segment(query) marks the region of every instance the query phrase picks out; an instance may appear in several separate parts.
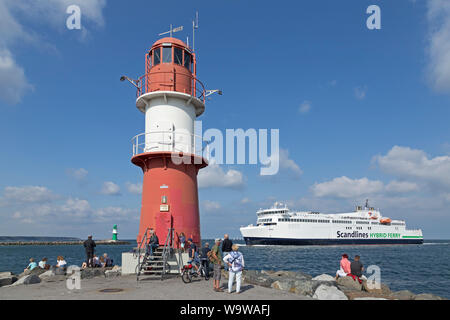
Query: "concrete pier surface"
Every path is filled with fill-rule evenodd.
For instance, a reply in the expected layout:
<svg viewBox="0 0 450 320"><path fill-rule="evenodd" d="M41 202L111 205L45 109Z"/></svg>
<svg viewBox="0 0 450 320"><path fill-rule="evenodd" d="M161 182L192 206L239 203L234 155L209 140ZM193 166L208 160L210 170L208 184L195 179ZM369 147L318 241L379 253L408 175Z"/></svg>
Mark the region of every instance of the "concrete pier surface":
<svg viewBox="0 0 450 320"><path fill-rule="evenodd" d="M11 287L0 287L0 300L80 300L84 299L93 300L148 300L152 299L161 300L272 300L302 300L311 298L296 294L244 283L242 285L240 294L233 293L229 294L226 289L228 282L223 278L221 282L224 292L214 292L212 288L212 280L195 279L189 284L183 283L180 277L175 276L164 280L156 279L149 280L143 279L137 282L135 274L111 278L99 277L81 280L81 289L69 290L66 285L66 276L54 277L49 280L45 280L40 283L29 285L22 285ZM109 291L119 291L117 292L100 292L105 289L114 289Z"/></svg>

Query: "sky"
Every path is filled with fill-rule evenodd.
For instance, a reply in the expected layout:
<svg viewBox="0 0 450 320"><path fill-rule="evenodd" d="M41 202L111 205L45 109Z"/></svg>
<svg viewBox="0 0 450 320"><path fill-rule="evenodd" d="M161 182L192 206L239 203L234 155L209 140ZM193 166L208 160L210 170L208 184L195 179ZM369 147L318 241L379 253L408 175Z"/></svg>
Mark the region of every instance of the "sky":
<svg viewBox="0 0 450 320"><path fill-rule="evenodd" d="M228 233L233 237L240 237L239 227L256 221L256 209L270 207L275 201L284 202L293 210L309 210L329 213L348 212L367 199L387 217L406 220L407 227L422 227L425 239L450 239L450 21L450 2L446 0L250 1L182 1L32 0L0 0L0 235L71 236L84 238L91 233L97 238L110 238L113 224L118 224L119 238L135 239L138 231L141 199L142 171L130 162L132 150L131 138L144 131L144 115L135 108L135 91L131 85L119 81L121 74L136 78L144 74L146 51L171 24L186 28L175 35L181 39L192 38L191 21L199 11L199 28L195 35L199 79L210 89L222 89L224 95L211 97L201 118L203 129L280 129L280 170L276 176L260 176L260 165L211 165L199 173L199 197L202 237L211 238ZM381 29L368 30L366 9L375 3L381 9ZM74 4L81 8L81 29L68 30L66 8Z"/></svg>

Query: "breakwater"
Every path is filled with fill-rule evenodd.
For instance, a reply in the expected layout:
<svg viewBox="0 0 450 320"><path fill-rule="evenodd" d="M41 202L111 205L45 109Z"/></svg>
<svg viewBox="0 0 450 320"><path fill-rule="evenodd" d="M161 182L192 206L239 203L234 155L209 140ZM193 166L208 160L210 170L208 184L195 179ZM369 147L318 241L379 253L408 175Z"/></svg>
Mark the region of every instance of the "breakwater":
<svg viewBox="0 0 450 320"><path fill-rule="evenodd" d="M81 241L12 241L0 242L0 246L48 246L71 245L83 245L84 240L79 240ZM131 243L127 241L123 241L101 240L97 240L94 242L98 245L130 245Z"/></svg>

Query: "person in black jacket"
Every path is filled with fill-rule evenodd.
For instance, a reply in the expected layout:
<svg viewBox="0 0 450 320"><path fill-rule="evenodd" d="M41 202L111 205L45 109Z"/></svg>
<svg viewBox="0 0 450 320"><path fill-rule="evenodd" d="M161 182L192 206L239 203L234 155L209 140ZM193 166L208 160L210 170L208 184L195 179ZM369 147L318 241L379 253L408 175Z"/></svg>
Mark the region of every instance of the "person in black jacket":
<svg viewBox="0 0 450 320"><path fill-rule="evenodd" d="M89 235L87 240L85 242L84 240L84 245L86 253L87 259L86 261L87 267L93 267L93 261L94 253L96 245L94 241L92 239L92 235Z"/></svg>
<svg viewBox="0 0 450 320"><path fill-rule="evenodd" d="M229 254L232 250L232 246L233 244L231 240L229 240L229 237L227 233L226 235L225 233L224 238L222 245L222 249L223 257L224 257ZM228 267L226 264L224 269L228 271Z"/></svg>

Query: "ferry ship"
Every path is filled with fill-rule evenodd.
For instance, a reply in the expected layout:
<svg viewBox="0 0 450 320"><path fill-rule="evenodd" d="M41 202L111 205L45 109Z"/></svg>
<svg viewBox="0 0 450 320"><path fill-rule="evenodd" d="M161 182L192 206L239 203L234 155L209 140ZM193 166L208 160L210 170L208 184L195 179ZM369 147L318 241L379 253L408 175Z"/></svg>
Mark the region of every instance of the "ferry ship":
<svg viewBox="0 0 450 320"><path fill-rule="evenodd" d="M277 202L271 209L261 209L257 211L257 224L239 228L247 245L367 245L400 244L423 244L423 235L421 229L407 229L405 220L394 220L382 216L379 210L369 206L367 199L365 206L357 206L354 212L346 213L326 214L317 212L305 211L293 212L287 206Z"/></svg>

